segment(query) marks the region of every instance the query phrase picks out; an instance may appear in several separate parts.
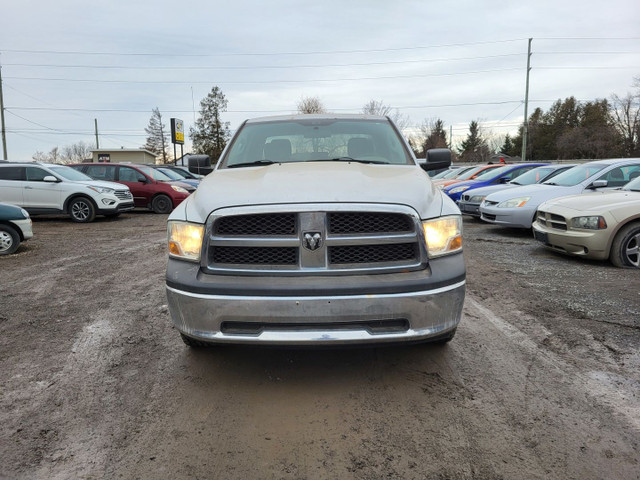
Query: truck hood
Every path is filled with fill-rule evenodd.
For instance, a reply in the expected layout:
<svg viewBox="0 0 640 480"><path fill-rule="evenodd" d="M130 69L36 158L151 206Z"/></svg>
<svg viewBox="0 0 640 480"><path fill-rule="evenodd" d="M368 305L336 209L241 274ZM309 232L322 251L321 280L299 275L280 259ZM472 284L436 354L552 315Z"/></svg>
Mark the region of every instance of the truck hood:
<svg viewBox="0 0 640 480"><path fill-rule="evenodd" d="M412 207L423 220L441 215L443 205L442 194L432 184L423 170L417 166L377 165L345 162L302 162L275 164L267 166L215 170L204 179L194 194L190 195L186 206L186 220L203 223L211 213L221 208L276 204L327 203L355 203L398 204Z"/></svg>

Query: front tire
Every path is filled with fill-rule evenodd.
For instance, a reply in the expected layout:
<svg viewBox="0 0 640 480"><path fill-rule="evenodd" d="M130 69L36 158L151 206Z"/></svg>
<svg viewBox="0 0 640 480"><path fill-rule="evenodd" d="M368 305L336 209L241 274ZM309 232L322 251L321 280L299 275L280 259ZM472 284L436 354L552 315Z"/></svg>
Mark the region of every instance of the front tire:
<svg viewBox="0 0 640 480"><path fill-rule="evenodd" d="M613 241L610 254L610 260L613 265L620 268L640 268L640 222L635 222L627 225L620 230L616 235Z"/></svg>
<svg viewBox="0 0 640 480"><path fill-rule="evenodd" d="M152 203L152 209L155 213L162 214L166 214L170 213L173 209L173 205L171 199L167 196L162 194L153 198Z"/></svg>
<svg viewBox="0 0 640 480"><path fill-rule="evenodd" d="M15 252L19 246L20 242L20 237L18 233L14 228L4 224L0 224L0 255L7 255L11 254Z"/></svg>
<svg viewBox="0 0 640 480"><path fill-rule="evenodd" d="M68 208L69 214L72 220L73 221L79 223L88 223L94 220L96 215L96 210L92 202L87 197L79 197L72 200Z"/></svg>

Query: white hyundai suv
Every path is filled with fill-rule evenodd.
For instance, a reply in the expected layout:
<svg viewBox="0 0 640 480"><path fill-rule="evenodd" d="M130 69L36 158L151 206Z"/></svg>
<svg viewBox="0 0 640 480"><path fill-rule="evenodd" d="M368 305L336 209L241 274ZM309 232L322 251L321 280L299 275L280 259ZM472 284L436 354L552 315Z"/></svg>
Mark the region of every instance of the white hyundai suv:
<svg viewBox="0 0 640 480"><path fill-rule="evenodd" d="M0 201L20 206L32 214L68 214L73 221L85 223L93 221L96 215L116 216L122 212L133 210L134 206L132 194L127 186L111 182L94 180L80 172L64 165L29 162L0 163Z"/></svg>

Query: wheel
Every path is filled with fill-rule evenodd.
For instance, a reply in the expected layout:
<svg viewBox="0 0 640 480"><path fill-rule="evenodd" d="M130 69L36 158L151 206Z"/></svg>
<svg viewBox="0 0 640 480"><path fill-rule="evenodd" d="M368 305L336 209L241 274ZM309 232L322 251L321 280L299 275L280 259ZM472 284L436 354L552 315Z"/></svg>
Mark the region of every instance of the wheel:
<svg viewBox="0 0 640 480"><path fill-rule="evenodd" d="M20 237L18 233L14 228L4 224L0 224L0 255L7 255L15 252L19 246L20 242Z"/></svg>
<svg viewBox="0 0 640 480"><path fill-rule="evenodd" d="M188 346L192 348L206 348L210 346L210 344L206 342L199 341L180 333L182 339L184 343Z"/></svg>
<svg viewBox="0 0 640 480"><path fill-rule="evenodd" d="M69 205L68 210L72 221L80 223L87 223L95 220L96 210L92 202L88 198L84 197L79 197L74 199L73 199Z"/></svg>
<svg viewBox="0 0 640 480"><path fill-rule="evenodd" d="M634 222L623 227L616 235L613 241L610 254L610 260L615 267L626 268L640 268L640 222Z"/></svg>
<svg viewBox="0 0 640 480"><path fill-rule="evenodd" d="M152 203L152 210L156 213L163 214L167 214L171 212L173 208L172 200L167 196L162 194L153 198Z"/></svg>
<svg viewBox="0 0 640 480"><path fill-rule="evenodd" d="M456 331L456 329L454 329L443 336L433 340L433 343L438 344L445 344L449 342L454 338Z"/></svg>

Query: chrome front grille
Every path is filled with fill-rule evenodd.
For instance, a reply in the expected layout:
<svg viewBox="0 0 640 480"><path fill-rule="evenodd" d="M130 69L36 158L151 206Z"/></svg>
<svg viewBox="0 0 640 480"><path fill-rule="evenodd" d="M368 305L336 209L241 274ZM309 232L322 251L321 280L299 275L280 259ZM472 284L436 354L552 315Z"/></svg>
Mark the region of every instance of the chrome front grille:
<svg viewBox="0 0 640 480"><path fill-rule="evenodd" d="M270 207L289 211L256 212L257 207L230 209L223 214L213 214L207 225L206 252L202 264L204 272L217 274L226 272L250 274L270 271L274 273L329 274L361 272L416 270L425 267L427 258L420 221L407 206L387 207L394 211L380 211L383 207L369 206L370 210L354 210L352 206L343 211L341 207L332 206L333 210L308 210L290 211L291 207Z"/></svg>
<svg viewBox="0 0 640 480"><path fill-rule="evenodd" d="M567 222L564 216L557 215L542 211L537 211L537 220L540 224L549 228L565 231L567 230Z"/></svg>
<svg viewBox="0 0 640 480"><path fill-rule="evenodd" d="M128 190L115 190L114 194L118 199L123 200L129 200L133 198L131 192Z"/></svg>

